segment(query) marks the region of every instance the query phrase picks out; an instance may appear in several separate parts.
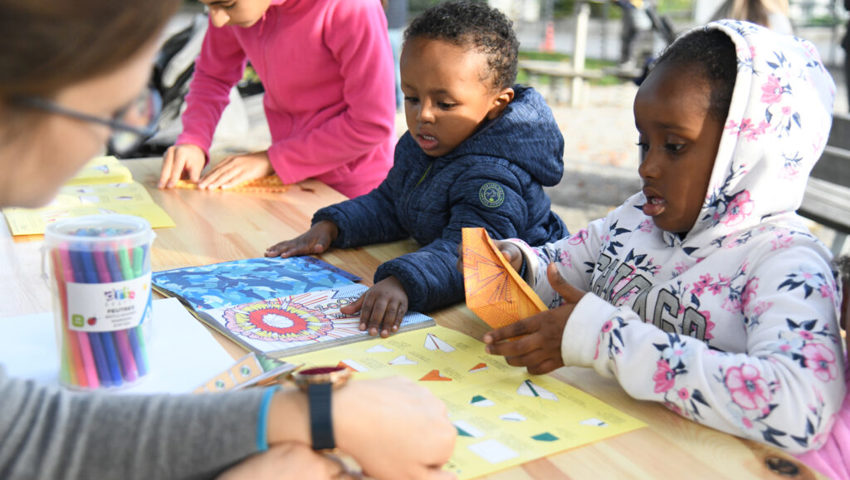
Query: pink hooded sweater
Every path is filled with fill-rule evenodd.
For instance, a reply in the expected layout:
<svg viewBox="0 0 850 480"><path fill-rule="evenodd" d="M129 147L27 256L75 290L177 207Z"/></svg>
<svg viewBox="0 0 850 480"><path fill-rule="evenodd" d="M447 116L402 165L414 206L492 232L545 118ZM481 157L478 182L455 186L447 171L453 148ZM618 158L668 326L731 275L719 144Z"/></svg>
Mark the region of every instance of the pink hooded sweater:
<svg viewBox="0 0 850 480"><path fill-rule="evenodd" d="M176 144L195 144L207 153L230 90L242 77L246 61L250 60L265 88L264 107L272 138L268 154L273 168L285 184L315 177L350 197L367 193L384 179L392 164L395 110L393 64L385 17L379 0L273 0L263 18L249 28L230 26L219 28L209 25L186 100L187 108L182 118L184 129Z"/></svg>

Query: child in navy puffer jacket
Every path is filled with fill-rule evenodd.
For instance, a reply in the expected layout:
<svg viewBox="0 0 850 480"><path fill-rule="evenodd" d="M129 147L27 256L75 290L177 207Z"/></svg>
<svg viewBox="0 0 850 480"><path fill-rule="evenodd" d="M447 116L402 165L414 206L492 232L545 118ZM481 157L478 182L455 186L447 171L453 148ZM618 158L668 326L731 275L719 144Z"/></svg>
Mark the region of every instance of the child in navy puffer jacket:
<svg viewBox="0 0 850 480"><path fill-rule="evenodd" d="M266 251L266 256L287 256L322 253L331 246L346 248L413 237L423 248L380 265L375 275L375 285L355 302L341 310L345 313L361 312L360 329L385 336L396 330L408 309L427 312L463 300L463 277L455 268L462 227L484 227L492 238L520 238L535 246L567 235L565 224L550 210L550 201L542 187L557 185L563 175L563 138L548 106L536 90L515 84L518 44L510 21L501 13L481 3L451 2L433 7L414 20L406 32L400 68L408 129L396 145L394 166L382 184L366 195L318 210L312 219L312 229L299 237L276 244Z"/></svg>

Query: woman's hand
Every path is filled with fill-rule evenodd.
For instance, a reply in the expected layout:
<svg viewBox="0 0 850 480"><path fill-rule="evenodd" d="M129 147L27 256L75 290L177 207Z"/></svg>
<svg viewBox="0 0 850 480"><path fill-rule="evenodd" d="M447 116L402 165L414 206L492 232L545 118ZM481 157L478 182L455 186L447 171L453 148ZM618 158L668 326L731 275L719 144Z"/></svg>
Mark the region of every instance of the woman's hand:
<svg viewBox="0 0 850 480"><path fill-rule="evenodd" d="M206 159L204 151L200 147L190 144L183 144L169 147L164 155L161 171L161 177L158 184L158 188L173 188L182 177L192 182L197 182L204 167Z"/></svg>
<svg viewBox="0 0 850 480"><path fill-rule="evenodd" d="M331 221L322 220L316 223L305 233L293 239L282 241L268 248L265 252L265 257L272 257L279 256L283 258L302 255L317 254L325 252L338 236L338 227Z"/></svg>
<svg viewBox="0 0 850 480"><path fill-rule="evenodd" d="M378 282L353 303L340 308L340 312L351 315L360 311L360 330L368 330L369 334L373 336L380 334L384 338L388 337L390 333L397 331L408 308L408 297L401 283L395 277L391 276Z"/></svg>
<svg viewBox="0 0 850 480"><path fill-rule="evenodd" d="M244 460L220 474L216 480L328 480L332 479L337 480L353 478L348 475L341 462L315 452L309 447L303 444L290 442L270 447L268 451L256 454Z"/></svg>
<svg viewBox="0 0 850 480"><path fill-rule="evenodd" d="M378 480L447 480L455 478L454 474L442 470L442 466L448 461L453 451L457 431L448 418L445 405L426 389L405 378L393 377L383 379L354 381L334 392L332 405L335 436L338 447L357 461L364 473Z"/></svg>
<svg viewBox="0 0 850 480"><path fill-rule="evenodd" d="M550 372L564 365L561 353L561 341L566 324L575 306L585 294L565 281L558 271L556 264L550 264L547 270L548 279L553 288L563 297L565 303L557 308L534 315L504 327L486 333L483 338L488 353L504 356L508 364L515 366L525 366L530 374L541 374Z"/></svg>

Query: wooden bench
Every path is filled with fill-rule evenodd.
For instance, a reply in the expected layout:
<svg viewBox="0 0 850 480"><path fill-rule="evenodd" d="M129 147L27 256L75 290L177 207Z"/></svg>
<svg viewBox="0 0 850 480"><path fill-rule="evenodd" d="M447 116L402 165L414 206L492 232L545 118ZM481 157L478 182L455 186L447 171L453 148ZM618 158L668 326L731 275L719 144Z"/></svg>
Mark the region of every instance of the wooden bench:
<svg viewBox="0 0 850 480"><path fill-rule="evenodd" d="M565 62L538 60L519 60L518 69L526 74L529 85L539 87L543 77L548 77L549 81L548 91L548 99L555 103L563 103L569 100L571 106L579 106L581 99L581 94L576 92L574 85L575 80L597 80L603 78L603 72L599 70L577 70L571 65Z"/></svg>
<svg viewBox="0 0 850 480"><path fill-rule="evenodd" d="M577 107L582 103L582 95L583 81L587 79L600 79L603 75L601 71L595 70L585 70L585 61L590 7L587 2L581 2L578 6L576 20L573 57L570 63L554 61L528 60L519 60L518 69L527 74L529 85L540 85L540 77L545 76L549 78L549 94L547 100L557 103L564 102L567 96L566 91L570 91L569 96L570 106Z"/></svg>
<svg viewBox="0 0 850 480"><path fill-rule="evenodd" d="M813 169L808 182L804 199L798 213L835 231L836 235L831 248L834 255L839 254L850 230L850 114L835 114L825 150Z"/></svg>

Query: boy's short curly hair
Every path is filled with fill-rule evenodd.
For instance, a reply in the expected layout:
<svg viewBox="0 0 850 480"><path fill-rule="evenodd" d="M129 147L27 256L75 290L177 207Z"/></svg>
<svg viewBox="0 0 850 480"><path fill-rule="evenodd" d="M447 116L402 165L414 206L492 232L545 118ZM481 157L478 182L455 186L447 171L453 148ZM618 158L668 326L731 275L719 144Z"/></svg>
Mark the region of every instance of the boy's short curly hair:
<svg viewBox="0 0 850 480"><path fill-rule="evenodd" d="M737 55L733 41L726 33L717 29L706 28L693 31L678 39L666 49L655 63L654 67L666 63L670 66L677 66L699 69L701 74L709 83L711 91L710 96L709 113L712 117L721 122L725 122L730 106L737 73Z"/></svg>
<svg viewBox="0 0 850 480"><path fill-rule="evenodd" d="M517 60L519 43L514 32L512 23L503 13L483 3L467 1L450 1L430 8L414 19L403 34L405 43L415 38L424 38L442 40L460 46L468 46L488 56L488 66L493 77L494 86L498 89L511 87L515 82L517 74Z"/></svg>

